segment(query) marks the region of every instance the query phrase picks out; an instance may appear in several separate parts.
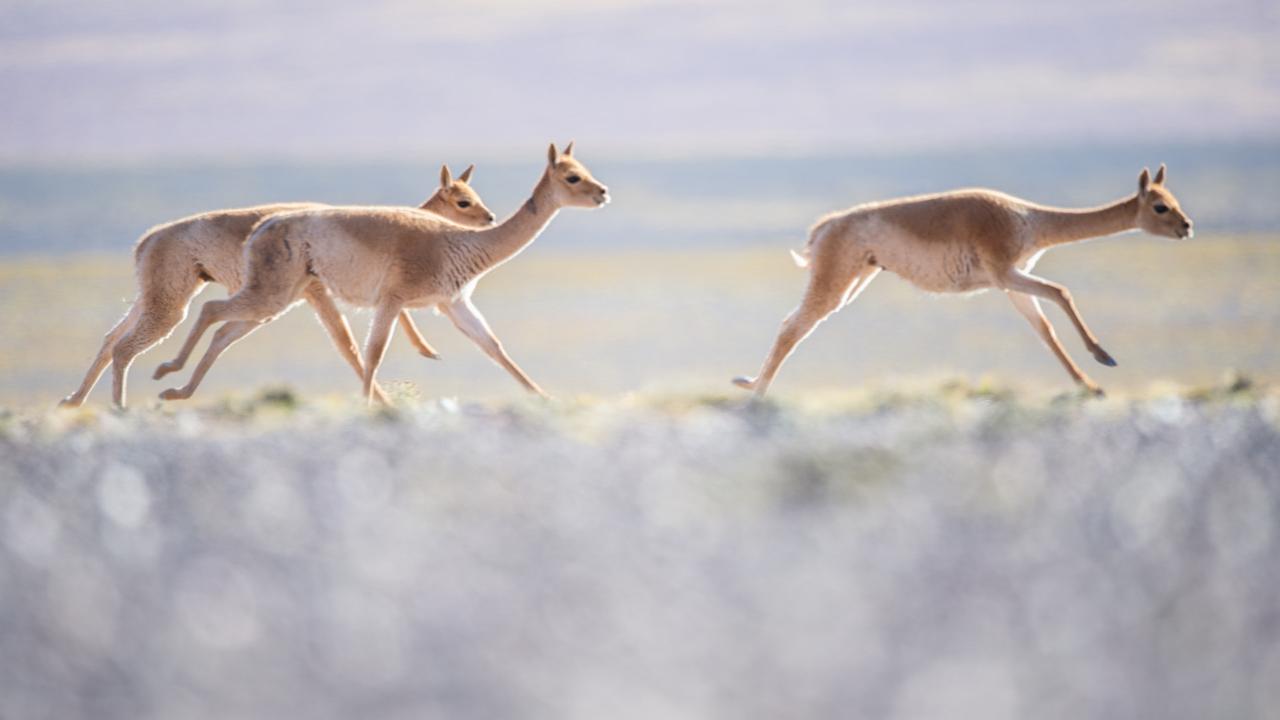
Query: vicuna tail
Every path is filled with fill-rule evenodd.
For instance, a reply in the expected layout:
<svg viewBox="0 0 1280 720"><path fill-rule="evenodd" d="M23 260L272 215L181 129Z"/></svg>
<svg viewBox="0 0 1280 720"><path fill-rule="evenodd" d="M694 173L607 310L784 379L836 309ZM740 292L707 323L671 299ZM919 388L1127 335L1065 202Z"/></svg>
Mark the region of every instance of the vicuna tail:
<svg viewBox="0 0 1280 720"><path fill-rule="evenodd" d="M790 251L792 258L798 267L803 268L807 268L810 264L814 245L817 243L826 232L830 224L830 218L824 218L814 225L810 230L808 239L805 246L799 251L792 250Z"/></svg>

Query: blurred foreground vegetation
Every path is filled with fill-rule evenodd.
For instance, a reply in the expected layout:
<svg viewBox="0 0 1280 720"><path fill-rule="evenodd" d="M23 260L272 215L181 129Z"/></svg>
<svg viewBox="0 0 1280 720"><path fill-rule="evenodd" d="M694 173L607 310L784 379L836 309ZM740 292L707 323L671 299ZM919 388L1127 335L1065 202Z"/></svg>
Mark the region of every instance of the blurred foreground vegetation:
<svg viewBox="0 0 1280 720"><path fill-rule="evenodd" d="M157 410L3 411L0 420L0 717L188 718L506 717L985 717L1263 717L1279 705L1280 637L1274 600L1280 593L1280 395L1244 377L1230 376L1204 388L1102 400L965 383L754 403L735 395L643 395L551 402L463 402L399 395L397 408L369 411L347 397L302 395L284 387Z"/></svg>

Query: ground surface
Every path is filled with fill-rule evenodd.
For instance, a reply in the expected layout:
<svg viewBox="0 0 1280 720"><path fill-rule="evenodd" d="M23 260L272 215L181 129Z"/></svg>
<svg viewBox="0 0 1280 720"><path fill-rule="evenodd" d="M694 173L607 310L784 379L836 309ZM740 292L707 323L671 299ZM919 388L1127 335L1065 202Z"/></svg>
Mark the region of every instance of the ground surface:
<svg viewBox="0 0 1280 720"><path fill-rule="evenodd" d="M732 376L756 373L785 315L797 304L807 278L786 253L803 242L803 230L764 248L710 250L618 250L607 243L568 252L549 236L481 282L474 298L513 357L548 391L557 396L724 392ZM1280 242L1275 235L1225 236L1208 234L1180 243L1132 235L1054 250L1041 261L1036 272L1071 287L1083 315L1120 367L1107 369L1093 362L1061 311L1046 309L1068 351L1104 388L1146 393L1156 380L1203 386L1231 367L1270 382L1280 381ZM886 272L852 305L818 328L783 369L773 393L784 400L838 388L874 388L960 376L974 382L985 376L1054 392L1070 389L1069 378L1000 292L969 297L929 296ZM11 260L0 264L0 405L49 406L77 387L104 334L125 312L135 292L126 248L117 255ZM248 337L222 356L195 401L285 382L307 395L359 392L359 382L331 345L305 305ZM418 311L419 325L444 359L425 361L398 332L379 377L414 383L423 398L453 397L508 401L522 397L523 390L443 319ZM186 335L188 320L171 339L138 358L130 377L132 398L139 404L153 404L161 390L185 383L189 369L155 382L149 378L158 364L173 357ZM100 406L110 397L109 375L89 401ZM351 312L355 333L362 339L368 314ZM193 318L204 300L222 295L210 287L192 305Z"/></svg>
<svg viewBox="0 0 1280 720"><path fill-rule="evenodd" d="M884 394L751 405L719 398L621 399L542 404L406 402L395 412L367 413L342 401L298 401L290 392L170 411L5 412L0 427L0 710L2 718L837 717L913 718L1266 717L1280 706L1280 397L1237 380L1206 391L1084 403L1075 397L1017 399L1004 391L951 385L920 394Z"/></svg>

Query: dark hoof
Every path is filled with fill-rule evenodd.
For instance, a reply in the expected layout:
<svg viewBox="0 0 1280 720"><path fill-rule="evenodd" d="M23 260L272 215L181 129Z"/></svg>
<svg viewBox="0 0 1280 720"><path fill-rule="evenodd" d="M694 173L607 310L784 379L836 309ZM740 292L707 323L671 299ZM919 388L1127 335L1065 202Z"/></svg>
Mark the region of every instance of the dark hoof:
<svg viewBox="0 0 1280 720"><path fill-rule="evenodd" d="M161 392L159 396L161 400L174 400L187 399L191 395L183 393L180 389L171 388Z"/></svg>
<svg viewBox="0 0 1280 720"><path fill-rule="evenodd" d="M1098 348L1093 351L1093 355L1099 363L1109 367L1116 367L1118 363L1116 362L1114 358L1101 348Z"/></svg>
<svg viewBox="0 0 1280 720"><path fill-rule="evenodd" d="M166 362L157 367L153 374L153 380L158 380L169 374L178 370L178 367L174 367L172 363Z"/></svg>
<svg viewBox="0 0 1280 720"><path fill-rule="evenodd" d="M736 386L750 390L755 389L755 379L744 376L737 376L730 381Z"/></svg>

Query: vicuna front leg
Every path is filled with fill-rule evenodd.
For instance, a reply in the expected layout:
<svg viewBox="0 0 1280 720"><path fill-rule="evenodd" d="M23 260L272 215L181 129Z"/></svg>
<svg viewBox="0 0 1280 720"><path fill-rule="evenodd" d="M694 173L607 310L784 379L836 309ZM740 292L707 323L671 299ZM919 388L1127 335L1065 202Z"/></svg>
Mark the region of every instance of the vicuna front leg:
<svg viewBox="0 0 1280 720"><path fill-rule="evenodd" d="M1037 298L1022 293L1010 291L1007 294L1015 309L1026 318L1043 342L1054 354L1073 379L1094 394L1099 396L1103 395L1102 389L1083 372L1073 361L1059 342L1053 327L1041 309Z"/></svg>
<svg viewBox="0 0 1280 720"><path fill-rule="evenodd" d="M800 305L783 321L782 327L757 377L753 378L741 376L734 379L734 384L754 391L757 397L764 396L781 366L801 341L809 335L818 324L845 304L851 303L879 272L879 266L863 265L851 277L845 273L843 278L837 273L815 266L810 277L810 281Z"/></svg>
<svg viewBox="0 0 1280 720"><path fill-rule="evenodd" d="M383 304L378 307L371 324L365 350L366 366L364 376L364 397L371 406L375 398L374 392L376 372L384 358L386 348L394 329L394 325L401 308L400 303L392 301Z"/></svg>
<svg viewBox="0 0 1280 720"><path fill-rule="evenodd" d="M440 309L455 325L459 330L476 344L492 359L505 369L523 386L529 391L545 398L549 397L507 354L501 343L492 332L484 318L471 302L469 298L462 298L452 303L439 305Z"/></svg>
<svg viewBox="0 0 1280 720"><path fill-rule="evenodd" d="M306 297L340 354L354 370L363 383L366 368L363 363L349 324L334 302L325 285L315 281L307 288ZM389 403L389 398L376 382L373 387L375 398L384 403Z"/></svg>
<svg viewBox="0 0 1280 720"><path fill-rule="evenodd" d="M1104 365L1114 367L1117 363L1101 346L1080 315L1071 294L1066 287L1014 269L1004 278L1003 289L1020 292L1049 300L1059 305L1068 316L1083 340L1087 348L1097 361Z"/></svg>

